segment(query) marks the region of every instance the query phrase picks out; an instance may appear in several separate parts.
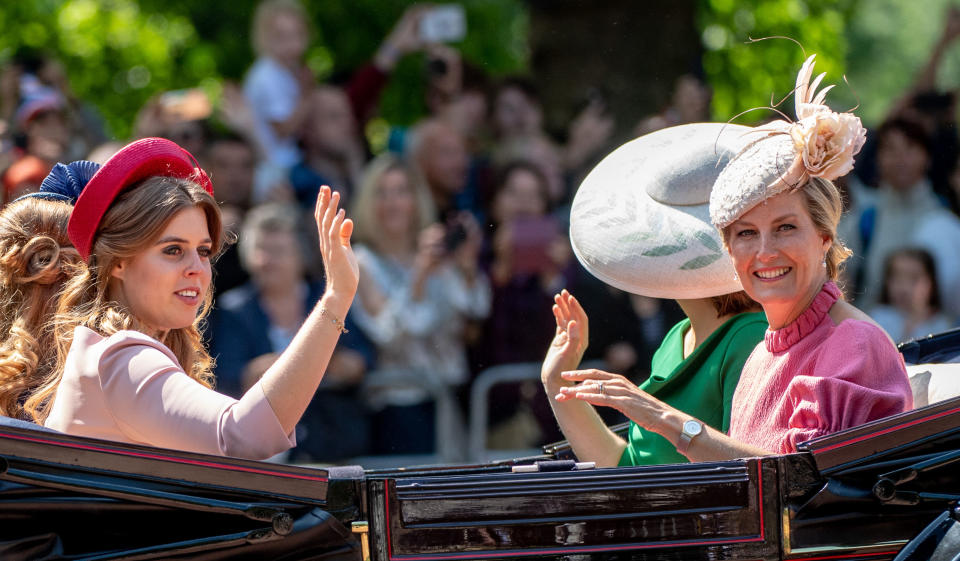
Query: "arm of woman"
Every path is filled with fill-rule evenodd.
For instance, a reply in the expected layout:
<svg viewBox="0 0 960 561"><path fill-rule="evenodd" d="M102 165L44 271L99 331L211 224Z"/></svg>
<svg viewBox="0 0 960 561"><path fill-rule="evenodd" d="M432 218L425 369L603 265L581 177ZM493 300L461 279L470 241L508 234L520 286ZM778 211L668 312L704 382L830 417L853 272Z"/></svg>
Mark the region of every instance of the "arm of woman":
<svg viewBox="0 0 960 561"><path fill-rule="evenodd" d="M122 434L132 441L165 448L253 459L265 459L296 445L290 431L284 429L266 399L260 384L255 384L239 401L205 387L184 373L173 354L160 343L140 333L125 331L108 338L94 370L99 376L92 382L102 387L104 406ZM97 395L92 391L86 395Z"/></svg>
<svg viewBox="0 0 960 561"><path fill-rule="evenodd" d="M444 270L444 281L447 300L457 312L470 319L484 319L489 315L492 303L492 292L489 280L484 273L478 271L473 278L468 280L459 269L451 267Z"/></svg>
<svg viewBox="0 0 960 561"><path fill-rule="evenodd" d="M341 328L357 289L359 271L356 258L350 245L353 224L338 207L340 196L325 185L320 189L315 215L319 230L320 246L327 282L325 292L287 348L260 381L263 391L286 433L292 432L313 396L324 374L339 337Z"/></svg>
<svg viewBox="0 0 960 561"><path fill-rule="evenodd" d="M787 403L791 408L788 428L782 441L780 453L792 452L800 442L836 432L908 410L913 406L912 392L902 356L881 328L869 321L841 321L830 340L830 347L824 350L811 373L793 377L787 389Z"/></svg>
<svg viewBox="0 0 960 561"><path fill-rule="evenodd" d="M375 266L367 261L362 268L366 276L361 279L361 294L368 294L360 297L360 306L356 311L354 319L366 335L377 345L389 345L406 335L419 336L442 328L445 317L438 313L438 303L434 295L414 300L411 293L412 289L409 284L396 284L388 289L376 285L387 284L389 280L378 281ZM376 293L381 302L378 308L372 308L367 305L372 299L368 295Z"/></svg>
<svg viewBox="0 0 960 561"><path fill-rule="evenodd" d="M436 233L436 229L431 227L421 235L416 262L414 269L406 282L397 282L395 277L384 272L381 258L366 247L359 247L357 256L363 273L359 290L361 305L354 318L366 334L378 345L389 345L406 334L421 336L442 328L447 316L440 311L449 304L437 301L445 296L431 291L428 287L430 279L443 269L436 268L433 245L430 234Z"/></svg>
<svg viewBox="0 0 960 561"><path fill-rule="evenodd" d="M561 372L578 367L588 343L588 318L578 301L565 290L554 297L553 313L556 321L555 336L542 365L541 378L548 399L561 430L580 460L594 462L601 467L617 467L627 443L608 428L591 404L582 400L562 399L561 389L574 385L560 376Z"/></svg>
<svg viewBox="0 0 960 561"><path fill-rule="evenodd" d="M624 377L619 375L592 369L563 372L561 377L570 384L560 388L556 400L561 403L576 402L615 408L643 428L658 433L675 446L679 445L684 422L695 418L672 407L641 390ZM701 422L704 430L692 440L685 454L692 462L703 461L714 461L768 455L772 452L737 441Z"/></svg>
<svg viewBox="0 0 960 561"><path fill-rule="evenodd" d="M459 312L471 319L485 319L490 313L492 302L492 291L489 279L479 266L479 256L483 243L482 231L476 219L468 211L463 211L456 217L465 230L465 240L455 249L451 258L451 266L446 269L449 279L447 283L448 298Z"/></svg>

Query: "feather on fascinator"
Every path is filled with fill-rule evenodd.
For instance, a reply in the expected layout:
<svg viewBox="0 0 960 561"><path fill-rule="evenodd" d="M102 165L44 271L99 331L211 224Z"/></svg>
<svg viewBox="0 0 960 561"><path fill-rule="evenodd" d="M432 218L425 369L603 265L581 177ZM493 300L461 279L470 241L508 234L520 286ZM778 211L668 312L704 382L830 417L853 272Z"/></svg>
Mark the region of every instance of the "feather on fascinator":
<svg viewBox="0 0 960 561"><path fill-rule="evenodd" d="M826 94L835 86L831 85L816 92L826 74L822 73L811 82L816 55L811 55L802 66L798 75L794 92L797 121L791 122L780 120L753 129L744 134L757 136L722 170L715 183L710 197L710 212L712 224L721 229L731 224L752 208L767 198L802 185L811 177L833 180L846 174L853 168L854 158L866 141L866 131L858 117L849 112L837 113L824 104Z"/></svg>

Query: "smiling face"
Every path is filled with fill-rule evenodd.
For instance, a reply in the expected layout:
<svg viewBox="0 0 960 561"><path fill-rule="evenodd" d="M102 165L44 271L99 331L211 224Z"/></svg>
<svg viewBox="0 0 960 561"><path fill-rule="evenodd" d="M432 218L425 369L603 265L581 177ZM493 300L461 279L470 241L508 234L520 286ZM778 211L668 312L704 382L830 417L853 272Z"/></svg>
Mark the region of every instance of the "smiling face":
<svg viewBox="0 0 960 561"><path fill-rule="evenodd" d="M149 329L152 336L161 337L166 331L188 327L193 323L210 285L212 242L204 212L199 207L190 207L176 213L163 229L159 237L133 258L123 260L112 269L109 297L127 306L131 313Z"/></svg>
<svg viewBox="0 0 960 561"><path fill-rule="evenodd" d="M737 273L746 292L763 306L772 329L777 329L790 323L803 312L828 278L823 262L831 243L831 237L818 231L807 208L804 194L800 190L772 197L750 210L730 226L726 234L726 240Z"/></svg>

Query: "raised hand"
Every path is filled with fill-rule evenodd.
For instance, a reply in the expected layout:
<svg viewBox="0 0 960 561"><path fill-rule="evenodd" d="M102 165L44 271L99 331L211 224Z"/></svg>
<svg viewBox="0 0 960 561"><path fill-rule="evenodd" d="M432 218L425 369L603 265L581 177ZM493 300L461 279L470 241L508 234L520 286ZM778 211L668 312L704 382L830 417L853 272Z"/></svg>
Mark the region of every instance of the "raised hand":
<svg viewBox="0 0 960 561"><path fill-rule="evenodd" d="M419 35L419 24L422 17L432 6L428 4L415 4L407 8L380 46L373 59L374 64L383 71L391 72L402 57L409 53L422 49L424 44Z"/></svg>
<svg viewBox="0 0 960 561"><path fill-rule="evenodd" d="M483 232L475 217L470 212L462 211L456 218L455 223L463 227L465 238L463 242L453 250L453 262L465 277L472 278L476 275L479 262L479 254L482 248L483 240Z"/></svg>
<svg viewBox="0 0 960 561"><path fill-rule="evenodd" d="M549 348L543 363L541 373L541 381L548 386L548 391L555 391L559 385L572 385L560 377L561 372L576 369L579 365L589 342L589 333L588 318L584 310L574 296L564 289L560 294L555 295L554 299L555 303L552 309L556 323L555 336Z"/></svg>
<svg viewBox="0 0 960 561"><path fill-rule="evenodd" d="M351 301L356 292L359 278L359 267L350 243L350 239L353 229L353 221L345 217L344 209L339 209L340 194L323 185L320 190L315 210L315 218L318 228L320 250L324 265L327 293L345 297Z"/></svg>
<svg viewBox="0 0 960 561"><path fill-rule="evenodd" d="M575 117L568 128L568 140L565 150L565 164L568 169L575 169L582 165L585 161L608 143L614 132L615 122L602 103L593 99L582 112Z"/></svg>
<svg viewBox="0 0 960 561"><path fill-rule="evenodd" d="M960 36L960 8L952 5L948 10L943 37L943 41L948 42L952 42Z"/></svg>
<svg viewBox="0 0 960 561"><path fill-rule="evenodd" d="M433 272L443 261L446 256L444 244L445 228L439 224L432 224L420 232L417 241L417 251L415 259L415 266L417 273L426 276Z"/></svg>

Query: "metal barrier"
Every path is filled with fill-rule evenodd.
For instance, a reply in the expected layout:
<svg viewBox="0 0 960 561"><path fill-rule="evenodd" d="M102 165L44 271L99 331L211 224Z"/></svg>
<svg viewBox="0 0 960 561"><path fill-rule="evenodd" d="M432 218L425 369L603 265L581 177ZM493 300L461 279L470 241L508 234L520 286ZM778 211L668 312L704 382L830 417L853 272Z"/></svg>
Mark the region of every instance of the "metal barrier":
<svg viewBox="0 0 960 561"><path fill-rule="evenodd" d="M466 452L462 447L466 430L464 423L464 415L454 391L449 385L438 382L431 377L417 372L401 370L381 370L368 373L365 383L365 390L374 390L378 387L405 386L420 389L429 394L436 404L435 419L435 451L433 455L397 456L398 466L414 461L422 464L463 462ZM379 467L392 465L389 456L371 456L370 460Z"/></svg>
<svg viewBox="0 0 960 561"><path fill-rule="evenodd" d="M488 368L479 374L471 386L470 399L469 444L467 451L467 459L471 462L481 462L509 457L519 457L542 452L538 449L532 449L505 451L497 454L497 458L492 457L486 446L488 427L488 415L489 393L495 385L536 380L539 385L542 362L529 362L527 363L514 363L499 365ZM584 362L579 368L585 369L605 367L602 360Z"/></svg>

